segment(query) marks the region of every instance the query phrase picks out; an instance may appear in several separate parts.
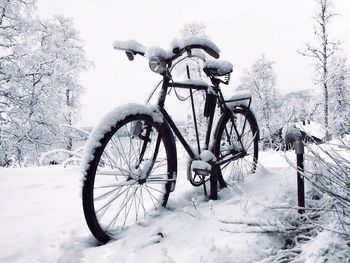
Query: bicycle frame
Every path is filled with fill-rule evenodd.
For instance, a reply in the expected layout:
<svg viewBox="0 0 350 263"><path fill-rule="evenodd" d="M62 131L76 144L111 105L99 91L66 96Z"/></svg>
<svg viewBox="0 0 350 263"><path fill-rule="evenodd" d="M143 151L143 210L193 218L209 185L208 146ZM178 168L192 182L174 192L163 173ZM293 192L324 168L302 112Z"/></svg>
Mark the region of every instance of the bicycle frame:
<svg viewBox="0 0 350 263"><path fill-rule="evenodd" d="M169 125L171 129L179 140L191 159L199 159L200 151L199 143L198 132L196 125L195 126L197 140L198 146L198 153L194 151L192 147L188 144L176 125L167 112L164 107L166 95L169 88L179 88L193 90L202 90L206 91L208 87L203 85L199 85L189 84L177 82L170 82L171 78L168 76L164 76L159 98L157 103L160 111L163 115L165 120ZM241 100L249 100L248 107L249 109L251 102L251 98L244 98L233 100L224 100L223 96L219 87L219 81L213 87L215 92L217 93L218 98L217 102L222 112L230 114L232 121L235 117L234 114L226 105L226 103ZM208 146L210 142L212 128L215 112L213 112L209 117L205 140L205 149L203 150L208 150ZM232 157L225 160L218 160L212 164L215 166L215 167L240 158L244 156L244 151L232 156ZM241 136L238 132L237 128L233 120L234 128L238 138ZM246 121L245 117L244 126L245 128ZM240 141L243 150L244 148L241 141Z"/></svg>
<svg viewBox="0 0 350 263"><path fill-rule="evenodd" d="M236 170L231 168L230 162L245 157L253 157L253 162L246 159L247 165L242 165L238 160L238 177L249 171L249 167L255 169L258 156L257 147L259 132L255 117L249 109L252 98L233 97L229 100L225 100L220 89L221 83L228 84L232 66L229 62L221 61L215 62L203 59L207 57L192 55L192 49L201 49L215 59L219 59L219 50L215 44L205 39L195 38L181 41L172 45L172 53L156 48L150 50L135 41L116 42L114 47L125 52L129 60L133 60L135 54L148 57L151 71L162 75L162 83L157 103L158 109L144 105L126 105L118 109L121 114L112 111L100 126L96 128L89 139L84 160L84 181L82 191L82 198L85 218L89 228L98 241L104 244L118 236L120 231L145 219L155 210L166 205L170 193L175 190L178 167L178 161L174 133L191 159L188 168L188 178L193 186L203 186L205 195L214 200L218 199L218 183L222 187L227 186L226 182ZM197 143L198 151L187 141L165 109L166 96L172 88L187 89L190 93L194 127ZM210 85L193 82L174 82L171 75L172 69L180 62L193 56L203 60L206 64L198 64L211 81ZM203 113L205 118L206 134L199 135L193 91L206 91L206 102ZM249 104L237 102L241 100L249 100ZM190 79L189 67L186 66L188 79ZM201 152L208 149L213 154ZM245 132L246 122L250 129ZM222 111L217 113L215 107ZM161 112L163 118L158 118ZM214 123L218 118L218 124ZM204 143L201 149L200 143Z"/></svg>

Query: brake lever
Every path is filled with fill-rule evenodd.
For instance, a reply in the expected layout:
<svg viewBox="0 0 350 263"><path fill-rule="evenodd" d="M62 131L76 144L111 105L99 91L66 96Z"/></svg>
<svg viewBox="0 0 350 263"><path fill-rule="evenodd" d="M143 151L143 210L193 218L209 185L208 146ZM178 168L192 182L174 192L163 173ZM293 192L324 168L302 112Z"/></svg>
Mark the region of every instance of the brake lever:
<svg viewBox="0 0 350 263"><path fill-rule="evenodd" d="M133 61L134 59L134 54L132 52L128 51L125 52L129 61Z"/></svg>

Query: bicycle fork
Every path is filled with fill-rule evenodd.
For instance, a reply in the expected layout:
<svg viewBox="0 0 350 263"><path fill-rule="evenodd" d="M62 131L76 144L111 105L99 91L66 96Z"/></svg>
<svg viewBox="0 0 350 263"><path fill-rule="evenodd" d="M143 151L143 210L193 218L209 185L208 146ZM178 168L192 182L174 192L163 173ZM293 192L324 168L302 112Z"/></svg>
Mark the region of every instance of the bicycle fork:
<svg viewBox="0 0 350 263"><path fill-rule="evenodd" d="M138 162L135 167L136 169L139 168L142 162L149 143L151 143L150 135L151 135L152 130L152 126L150 125L143 127L141 126L143 125L141 121L137 121L135 125L132 132L132 135L139 138L139 139L143 141L140 153L139 154L139 158ZM153 155L151 161L152 162L148 165L145 178L148 178L150 172L153 168L155 161L157 157L157 154L159 150L161 139L161 135L158 133L155 147ZM145 135L144 133L143 135L144 131L145 129Z"/></svg>

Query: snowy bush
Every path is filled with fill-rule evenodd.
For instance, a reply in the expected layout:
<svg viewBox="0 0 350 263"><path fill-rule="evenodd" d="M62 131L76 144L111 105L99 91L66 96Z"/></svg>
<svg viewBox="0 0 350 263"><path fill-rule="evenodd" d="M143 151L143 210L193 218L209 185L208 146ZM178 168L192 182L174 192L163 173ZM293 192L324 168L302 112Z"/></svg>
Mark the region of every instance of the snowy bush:
<svg viewBox="0 0 350 263"><path fill-rule="evenodd" d="M79 166L82 156L83 151L84 147L81 147L74 151L72 151L64 149L57 149L51 150L42 154L40 157L39 162L40 165L50 165L61 164L65 167L68 165L75 165Z"/></svg>
<svg viewBox="0 0 350 263"><path fill-rule="evenodd" d="M307 259L313 262L347 262L350 258L350 166L350 148L345 141L332 141L332 147L331 144L306 146L304 179L308 186L308 190L306 196L306 206L305 213L294 219L294 224L299 227L287 232L290 240L290 246L269 258L270 262L300 262Z"/></svg>

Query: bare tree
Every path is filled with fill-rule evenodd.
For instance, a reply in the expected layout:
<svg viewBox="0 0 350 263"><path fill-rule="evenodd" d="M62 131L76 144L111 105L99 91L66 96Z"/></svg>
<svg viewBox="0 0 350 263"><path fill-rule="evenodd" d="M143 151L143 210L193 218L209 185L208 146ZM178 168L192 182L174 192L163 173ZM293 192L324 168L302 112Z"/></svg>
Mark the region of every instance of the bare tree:
<svg viewBox="0 0 350 263"><path fill-rule="evenodd" d="M314 27L314 33L317 39L316 44L307 43L305 51L300 51L298 52L304 56L313 58L315 62L314 65L315 65L316 79L320 85L323 92L323 100L324 124L327 129L329 125L329 62L332 57L338 49L341 43L340 41L332 41L329 34L329 26L332 18L337 15L332 10L332 0L315 0L317 7L316 15L313 17L315 22Z"/></svg>

